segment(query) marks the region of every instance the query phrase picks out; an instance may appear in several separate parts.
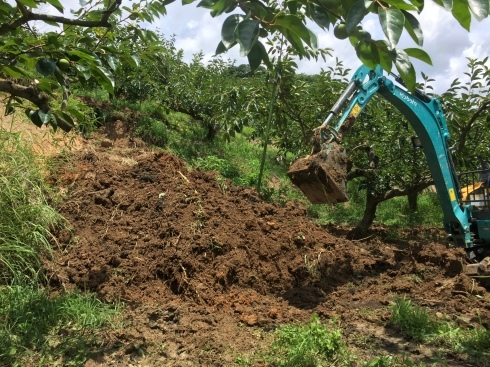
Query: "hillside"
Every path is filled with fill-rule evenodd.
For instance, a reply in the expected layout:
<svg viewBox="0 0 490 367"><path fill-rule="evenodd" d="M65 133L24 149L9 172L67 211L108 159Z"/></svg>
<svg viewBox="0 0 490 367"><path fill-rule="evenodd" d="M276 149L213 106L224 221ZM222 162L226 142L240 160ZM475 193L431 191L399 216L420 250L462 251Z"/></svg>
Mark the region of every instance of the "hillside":
<svg viewBox="0 0 490 367"><path fill-rule="evenodd" d="M446 247L440 230L418 228L400 233L397 240L383 239L384 229L378 229L364 240L352 241L345 239L340 228L319 226L307 217L305 207L292 201L283 206L264 202L254 190L234 186L211 173L187 168L185 162L165 152L150 150L139 138L131 137L123 123L116 120L71 153L60 156L51 176L65 195L58 208L70 223L71 230L64 229L56 233L59 245L52 259L44 259L51 288L58 291L76 289L96 292L101 300L112 302L119 299L125 303L125 327L110 331L109 342L86 366L234 366L238 356L248 358L263 352L272 339L271 331L288 323L309 321L313 315L332 320L341 328L348 347L364 361L383 354L406 355L416 362L430 363L438 354L437 350L403 339L388 323L390 315L389 305L397 298L405 296L434 314L465 326L486 322L490 315L490 296L484 289L462 273L465 251ZM472 365L464 355L444 354L449 366ZM254 365L262 365L259 358Z"/></svg>

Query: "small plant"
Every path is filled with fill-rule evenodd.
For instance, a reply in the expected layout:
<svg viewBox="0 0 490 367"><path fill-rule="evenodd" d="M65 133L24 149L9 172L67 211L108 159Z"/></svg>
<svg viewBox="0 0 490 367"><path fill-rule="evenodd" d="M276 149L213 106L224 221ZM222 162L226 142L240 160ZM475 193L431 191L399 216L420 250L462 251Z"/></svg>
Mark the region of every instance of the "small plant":
<svg viewBox="0 0 490 367"><path fill-rule="evenodd" d="M403 298L397 299L391 308L392 314L390 322L394 327L402 332L406 336L417 341L425 340L438 333L439 325L434 321L432 319L428 312L404 297Z"/></svg>
<svg viewBox="0 0 490 367"><path fill-rule="evenodd" d="M276 338L272 345L270 360L271 366L282 367L296 367L300 366L305 367L328 366L330 361L339 356L343 351L345 347L341 339L341 330L336 328L332 330L320 322L318 316L314 316L309 323L302 325L289 325L277 330Z"/></svg>

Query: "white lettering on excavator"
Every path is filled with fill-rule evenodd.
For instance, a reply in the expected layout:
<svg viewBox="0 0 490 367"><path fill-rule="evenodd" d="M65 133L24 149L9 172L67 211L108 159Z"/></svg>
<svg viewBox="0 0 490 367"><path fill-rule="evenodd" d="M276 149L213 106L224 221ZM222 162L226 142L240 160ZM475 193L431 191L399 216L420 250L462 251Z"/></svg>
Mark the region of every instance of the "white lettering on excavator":
<svg viewBox="0 0 490 367"><path fill-rule="evenodd" d="M411 97L407 95L402 92L400 92L400 98L404 100L409 103L415 107L418 105L416 101L411 98Z"/></svg>

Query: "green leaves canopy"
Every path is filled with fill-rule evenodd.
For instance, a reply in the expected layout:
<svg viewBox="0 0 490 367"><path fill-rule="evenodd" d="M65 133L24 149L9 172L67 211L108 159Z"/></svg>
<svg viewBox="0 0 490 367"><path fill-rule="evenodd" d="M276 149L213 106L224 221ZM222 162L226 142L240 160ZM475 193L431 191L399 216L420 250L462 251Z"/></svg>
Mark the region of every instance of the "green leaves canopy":
<svg viewBox="0 0 490 367"><path fill-rule="evenodd" d="M312 21L324 30L343 23L351 44L362 62L369 66L380 64L388 71L395 67L401 75L410 91L415 88L415 73L410 58L414 57L431 64L430 56L420 48L401 50L397 46L401 36L406 31L418 47L423 47L423 31L417 18L424 9L426 1L432 1L448 10L448 16L453 16L465 29L469 31L472 18L481 20L489 16L490 0L336 0L313 0L306 2L298 0L288 0L283 7L277 3L264 2L260 0L250 0L240 3L235 0L203 0L198 5L212 10L210 15L215 16L240 8L244 15L234 14L224 20L221 36L221 40L216 53L224 52L238 44L241 56L248 56L253 48L254 53L252 69L258 67L257 60L268 63L267 51L262 46L254 48L256 44L262 45L261 39L268 37L271 32L279 33L287 40L296 54L301 58L314 56L317 45L316 36L307 28L307 20ZM380 26L385 36L385 40L373 40L368 32L362 29L362 21L370 13L377 15ZM192 3L194 0L188 0L184 3Z"/></svg>
<svg viewBox="0 0 490 367"><path fill-rule="evenodd" d="M0 91L9 94L6 111L11 112L16 108L23 108L32 122L39 126L48 125L70 131L74 122L72 116L79 117L74 108L69 106L70 84L77 83L85 84L95 82L113 96L115 86L115 74L124 63L136 67L142 58L151 58L161 47L156 34L141 27L139 23L153 21L166 13L165 2L140 0L131 2L131 6L124 6L122 1L107 1L83 0L79 9L68 9L58 0L19 0L12 5L4 1L0 2ZM54 7L61 16L42 13L38 11L40 5ZM49 30L43 33L37 31L32 21L43 22L50 26ZM61 95L60 107L51 107L57 95ZM136 49L136 44L146 44L145 50ZM71 10L72 15L64 18L65 10ZM120 32L123 27L126 31ZM57 89L62 91L57 94ZM36 109L32 109L33 103Z"/></svg>

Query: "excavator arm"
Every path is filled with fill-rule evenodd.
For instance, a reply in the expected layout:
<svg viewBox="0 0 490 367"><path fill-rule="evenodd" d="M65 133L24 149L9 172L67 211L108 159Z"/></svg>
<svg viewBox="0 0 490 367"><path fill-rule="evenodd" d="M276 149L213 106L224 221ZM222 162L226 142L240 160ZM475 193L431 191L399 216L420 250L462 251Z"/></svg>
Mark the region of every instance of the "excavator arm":
<svg viewBox="0 0 490 367"><path fill-rule="evenodd" d="M350 128L354 120L370 101L375 94L381 95L401 112L412 126L419 139L427 160L444 215L444 225L450 239L456 245L465 248L470 259L481 260L483 256L476 251L481 245L475 246L475 231L490 225L490 220L474 225L478 220L471 214L475 206L463 200L458 177L456 173L449 148L450 136L445 118L438 99L429 97L417 90L414 96L385 76L380 66L373 70L362 65L356 72L346 89L332 109L323 124L316 130L320 141L315 144L321 148L312 150L312 155L299 160L292 165L288 173L289 177L305 194L313 202L333 203L347 200L347 196L338 193L345 187L345 179L338 179L339 166L332 173L331 162L338 163L338 159L332 159L332 151L337 150L344 132ZM482 242L489 241L477 233L476 237ZM332 119L341 114L338 120L333 126Z"/></svg>

